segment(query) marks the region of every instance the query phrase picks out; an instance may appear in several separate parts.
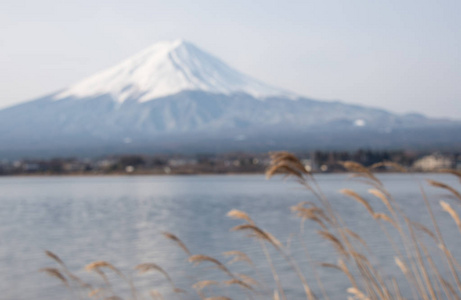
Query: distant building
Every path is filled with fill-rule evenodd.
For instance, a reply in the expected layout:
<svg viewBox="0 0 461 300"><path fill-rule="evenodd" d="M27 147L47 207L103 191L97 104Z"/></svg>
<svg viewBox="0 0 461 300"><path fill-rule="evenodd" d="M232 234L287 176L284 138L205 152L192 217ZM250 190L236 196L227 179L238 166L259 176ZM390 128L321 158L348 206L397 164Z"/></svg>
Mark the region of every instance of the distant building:
<svg viewBox="0 0 461 300"><path fill-rule="evenodd" d="M112 159L102 159L104 160L97 161L96 164L97 168L102 169L109 169L115 165L116 165L116 161Z"/></svg>
<svg viewBox="0 0 461 300"><path fill-rule="evenodd" d="M25 162L27 163L23 163L22 166L23 171L28 172L35 172L40 170L40 165L36 163L30 162Z"/></svg>
<svg viewBox="0 0 461 300"><path fill-rule="evenodd" d="M439 153L435 153L427 156L425 156L418 160L413 164L413 168L416 170L421 171L433 171L443 169L448 169L452 167L452 161L450 158L440 154Z"/></svg>
<svg viewBox="0 0 461 300"><path fill-rule="evenodd" d="M454 169L455 168L457 170L461 170L461 157L458 157L455 163Z"/></svg>
<svg viewBox="0 0 461 300"><path fill-rule="evenodd" d="M168 160L168 165L174 167L178 167L188 165L195 165L197 164L197 160L195 159L177 158L176 159L172 159Z"/></svg>
<svg viewBox="0 0 461 300"><path fill-rule="evenodd" d="M66 162L68 163L64 163L62 167L65 172L74 172L83 171L85 170L85 166L83 163L77 162Z"/></svg>
<svg viewBox="0 0 461 300"><path fill-rule="evenodd" d="M313 169L313 161L310 159L302 159L301 162L303 164L306 171L309 172L313 171L314 167Z"/></svg>

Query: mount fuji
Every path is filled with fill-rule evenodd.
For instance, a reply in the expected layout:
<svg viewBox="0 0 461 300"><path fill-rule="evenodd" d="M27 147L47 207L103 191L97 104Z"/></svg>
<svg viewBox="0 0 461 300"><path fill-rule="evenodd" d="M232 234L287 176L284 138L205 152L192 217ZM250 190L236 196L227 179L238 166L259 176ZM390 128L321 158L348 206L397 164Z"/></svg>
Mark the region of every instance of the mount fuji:
<svg viewBox="0 0 461 300"><path fill-rule="evenodd" d="M141 103L176 94L183 91L200 91L219 94L245 93L254 97L261 98L278 95L285 96L289 94L283 90L271 87L239 72L231 68L221 61L184 40L177 40L170 42L160 42L113 67L88 78L55 95L54 99L59 100L69 98L85 98L100 95L111 95L114 101L121 103L132 98Z"/></svg>
<svg viewBox="0 0 461 300"><path fill-rule="evenodd" d="M285 90L265 84L230 67L220 60L186 41L177 40L160 42L108 69L100 72L69 87L35 100L0 110L0 155L7 157L33 156L96 155L135 152L167 152L260 151L283 149L298 150L334 148L351 149L360 147L377 148L449 148L461 146L461 122L428 118L418 114L397 115L381 109L309 99Z"/></svg>

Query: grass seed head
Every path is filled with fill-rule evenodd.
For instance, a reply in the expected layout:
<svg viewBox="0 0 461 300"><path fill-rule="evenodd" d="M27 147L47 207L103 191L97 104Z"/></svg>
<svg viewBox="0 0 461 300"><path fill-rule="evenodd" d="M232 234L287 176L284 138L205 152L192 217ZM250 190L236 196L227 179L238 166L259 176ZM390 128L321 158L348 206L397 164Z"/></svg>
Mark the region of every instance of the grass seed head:
<svg viewBox="0 0 461 300"><path fill-rule="evenodd" d="M218 285L221 284L217 281L213 280L203 280L205 281L200 281L192 285L194 286L191 286L195 289L200 291L206 287L214 285Z"/></svg>
<svg viewBox="0 0 461 300"><path fill-rule="evenodd" d="M173 241L189 256L192 255L192 254L183 242L175 235L171 233L167 232L163 232L164 237Z"/></svg>
<svg viewBox="0 0 461 300"><path fill-rule="evenodd" d="M45 273L52 277L54 277L60 280L65 286L69 287L68 281L65 277L58 269L54 268L43 268L38 271L40 271Z"/></svg>
<svg viewBox="0 0 461 300"><path fill-rule="evenodd" d="M233 219L241 219L246 221L250 224L253 224L254 226L254 221L251 219L247 213L236 209L233 209L227 213L227 216Z"/></svg>
<svg viewBox="0 0 461 300"><path fill-rule="evenodd" d="M355 192L353 190L347 189L343 189L339 191L341 192L340 193L348 196L354 199L358 202L362 204L373 217L374 213L373 209L369 203L365 199L360 196Z"/></svg>
<svg viewBox="0 0 461 300"><path fill-rule="evenodd" d="M232 251L228 251L223 253L223 255L227 257L229 256L233 256L233 258L230 262L229 260L229 264L232 264L236 262L243 261L251 265L253 265L253 263L251 259L244 253L242 251L234 250Z"/></svg>

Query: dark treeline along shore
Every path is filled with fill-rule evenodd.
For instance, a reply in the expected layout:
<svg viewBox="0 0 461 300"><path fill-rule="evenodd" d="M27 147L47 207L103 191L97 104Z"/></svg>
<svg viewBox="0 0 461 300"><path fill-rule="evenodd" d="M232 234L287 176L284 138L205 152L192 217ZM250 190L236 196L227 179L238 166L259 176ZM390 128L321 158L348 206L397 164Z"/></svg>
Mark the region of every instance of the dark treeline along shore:
<svg viewBox="0 0 461 300"><path fill-rule="evenodd" d="M98 158L65 158L41 159L0 160L0 175L88 175L133 174L219 174L240 174L263 173L270 163L269 153L254 153L234 152L236 153L212 154L169 154L141 155L135 154L103 156ZM345 172L339 161L353 161L369 167L382 162L390 162L399 164L412 171L419 172L430 172L445 169L461 169L461 152L420 152L400 150L384 151L365 150L361 149L353 152L341 151L317 151L301 153L296 153L307 170L314 172ZM391 171L387 167L380 167L376 171Z"/></svg>

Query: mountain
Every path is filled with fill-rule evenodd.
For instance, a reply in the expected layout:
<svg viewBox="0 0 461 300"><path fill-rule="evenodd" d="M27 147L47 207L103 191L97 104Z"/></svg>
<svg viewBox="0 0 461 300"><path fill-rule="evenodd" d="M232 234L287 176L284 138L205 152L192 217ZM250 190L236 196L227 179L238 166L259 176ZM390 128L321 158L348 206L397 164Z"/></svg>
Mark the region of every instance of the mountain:
<svg viewBox="0 0 461 300"><path fill-rule="evenodd" d="M313 100L260 82L228 66L223 62L186 41L178 40L170 42L160 42L113 67L98 73L65 89L44 97L8 108L0 111L0 155L5 157L38 156L99 155L111 153L144 152L199 152L244 150L251 151L262 151L282 149L352 149L361 147L376 148L449 148L461 146L461 122L456 121L432 119L416 114L398 115L379 109L341 103Z"/></svg>
<svg viewBox="0 0 461 300"><path fill-rule="evenodd" d="M166 96L173 95L186 90L193 90L226 95L238 92L245 93L258 98L279 95L288 97L289 93L262 83L233 69L215 57L201 50L189 42L182 40L176 40L171 42L160 42L113 67L92 76L56 94L53 98L59 100L70 98L83 98L94 97L98 95L111 95L114 101L121 103L131 99L141 103Z"/></svg>

